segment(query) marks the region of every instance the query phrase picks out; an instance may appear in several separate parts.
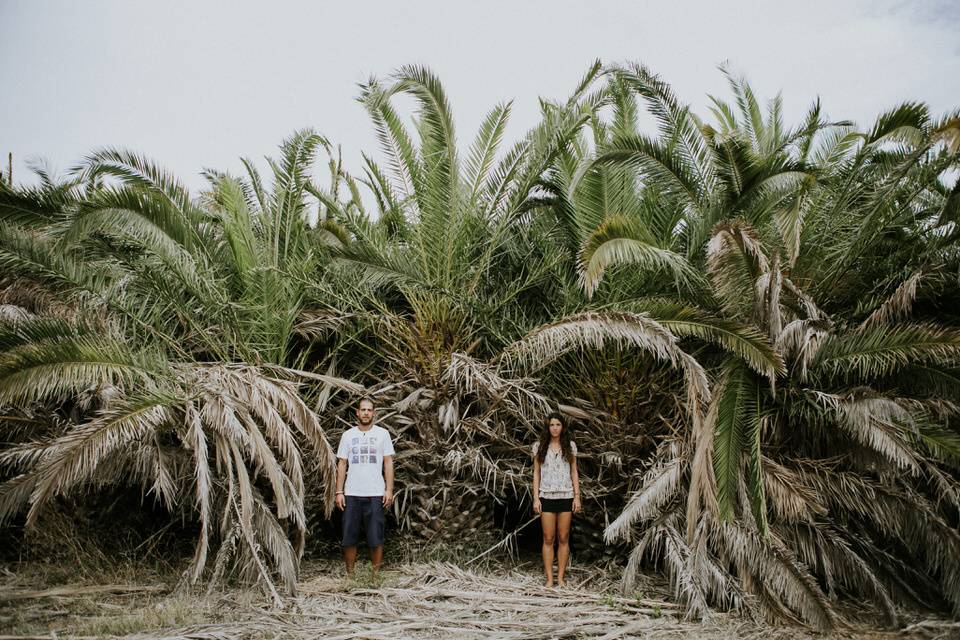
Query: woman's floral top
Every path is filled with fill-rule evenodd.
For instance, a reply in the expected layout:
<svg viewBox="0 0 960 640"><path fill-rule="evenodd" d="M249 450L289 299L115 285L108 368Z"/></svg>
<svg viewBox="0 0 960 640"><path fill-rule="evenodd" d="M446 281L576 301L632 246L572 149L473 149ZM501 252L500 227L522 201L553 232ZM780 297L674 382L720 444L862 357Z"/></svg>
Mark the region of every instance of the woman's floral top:
<svg viewBox="0 0 960 640"><path fill-rule="evenodd" d="M540 467L540 479L539 494L540 498L557 499L573 498L573 485L570 465L564 458L560 451L549 448L545 458ZM539 442L535 442L532 448L532 454L536 460L538 454ZM572 455L577 456L577 448L575 443L571 442Z"/></svg>

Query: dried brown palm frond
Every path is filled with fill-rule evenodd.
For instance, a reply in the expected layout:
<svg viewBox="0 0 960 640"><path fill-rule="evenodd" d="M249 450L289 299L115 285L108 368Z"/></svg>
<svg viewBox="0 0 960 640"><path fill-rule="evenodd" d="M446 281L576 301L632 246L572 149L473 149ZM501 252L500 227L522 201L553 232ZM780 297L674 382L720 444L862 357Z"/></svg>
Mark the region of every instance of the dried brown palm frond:
<svg viewBox="0 0 960 640"><path fill-rule="evenodd" d="M506 365L524 367L534 371L539 370L565 353L582 348L600 349L609 344L635 347L659 360L670 364L682 371L686 384L688 413L695 420L699 419L701 404L709 398L710 393L706 374L699 362L687 354L676 345L676 338L660 324L645 315L617 312L594 313L588 312L567 317L555 323L539 327L523 338L505 348L498 360Z"/></svg>
<svg viewBox="0 0 960 640"><path fill-rule="evenodd" d="M708 555L703 554L701 545L707 543L703 535L695 536L690 545L678 528L679 518L677 512L670 512L660 517L648 528L631 553L624 575L624 589L633 589L643 557L662 564L670 577L674 588L674 597L685 605L687 618L702 619L709 615L711 601L719 594L733 607L739 599L734 589L730 588L726 572L714 563Z"/></svg>
<svg viewBox="0 0 960 640"><path fill-rule="evenodd" d="M6 304L0 304L0 322L12 324L28 319L34 315L22 307L16 305Z"/></svg>
<svg viewBox="0 0 960 640"><path fill-rule="evenodd" d="M351 322L367 315L359 313L344 313L334 310L325 311L312 310L300 312L292 331L296 334L311 339L321 339L327 337Z"/></svg>
<svg viewBox="0 0 960 640"><path fill-rule="evenodd" d="M540 370L568 351L581 348L598 349L611 342L642 349L657 358L675 365L679 364L679 350L675 344L676 340L670 332L646 315L610 312L606 313L588 312L565 318L555 323L540 327L505 349L501 357L505 364L515 364L532 371Z"/></svg>
<svg viewBox="0 0 960 640"><path fill-rule="evenodd" d="M906 482L880 481L835 463L827 465L810 461L797 462L793 465L805 484L814 489L826 503L831 513L842 517L849 530L843 533L848 543L871 562L875 572L882 571L890 577L902 573L902 566L911 565L923 568L921 580L919 573L911 578L915 588L927 593L937 593L946 600L954 611L960 610L957 587L960 583L960 534L942 517L940 507ZM900 557L913 559L905 563Z"/></svg>
<svg viewBox="0 0 960 640"><path fill-rule="evenodd" d="M185 576L187 582L197 582L203 576L212 538L221 537L215 574L228 571L224 554L233 556L235 576L260 580L273 593L273 581L278 577L287 592L293 592L306 526L302 448L309 445L317 483L325 487L327 513L332 505L334 455L318 420L299 395L298 383L273 376L256 367L239 365L171 364L174 375L155 390L129 394L121 391L103 407L94 410L86 422L69 426L63 433L39 442L26 442L3 451L2 465L20 473L0 487L0 518L6 519L28 505L27 524L32 524L52 499L86 485L120 485L135 481L145 493L153 493L167 508L195 514L201 524L193 561ZM255 567L255 573L241 567Z"/></svg>
<svg viewBox="0 0 960 640"><path fill-rule="evenodd" d="M894 400L867 393L862 390L842 396L811 390L810 394L817 403L836 414L838 424L847 431L855 440L888 459L899 468L917 473L919 463L916 454L900 433L900 429L909 428L913 421L913 417L908 409L902 406Z"/></svg>
<svg viewBox="0 0 960 640"><path fill-rule="evenodd" d="M479 394L489 397L497 397L504 408L518 418L528 421L536 421L551 409L552 403L543 395L535 390L532 379L506 377L496 365L484 363L462 353L454 353L450 355L449 363L443 371L440 381L451 385L463 396Z"/></svg>
<svg viewBox="0 0 960 640"><path fill-rule="evenodd" d="M815 321L824 315L812 297L806 293L789 278L785 276L782 281L785 292L789 292L796 300L803 309L807 317Z"/></svg>
<svg viewBox="0 0 960 640"><path fill-rule="evenodd" d="M767 503L773 512L773 516L777 521L790 524L811 523L827 515L828 510L821 497L811 488L803 484L798 474L793 470L770 458L764 457L762 468L764 473L764 490L768 498Z"/></svg>
<svg viewBox="0 0 960 640"><path fill-rule="evenodd" d="M657 516L669 502L673 500L681 484L681 479L687 466L682 455L682 445L678 442L667 441L662 444L653 464L643 476L641 487L631 497L617 518L606 527L604 534L605 541L609 543L621 540L629 540L634 524L644 522Z"/></svg>
<svg viewBox="0 0 960 640"><path fill-rule="evenodd" d="M830 323L824 320L804 319L799 318L789 322L782 330L776 338L776 347L786 361L792 363L800 380L805 380L808 370L830 329Z"/></svg>
<svg viewBox="0 0 960 640"><path fill-rule="evenodd" d="M764 272L757 280L755 286L755 301L754 316L761 326L766 326L768 334L771 340L776 340L781 334L783 327L783 310L781 306L780 298L783 287L779 253L774 253L768 270Z"/></svg>
<svg viewBox="0 0 960 640"><path fill-rule="evenodd" d="M900 284L890 297L886 300L861 323L859 329L865 329L884 324L888 324L907 319L911 315L913 303L916 297L918 287L925 274L921 271L917 271Z"/></svg>
<svg viewBox="0 0 960 640"><path fill-rule="evenodd" d="M867 561L855 552L842 533L829 525L821 524L805 524L778 528L778 533L800 556L805 564L822 576L827 586L828 595L835 596L838 589L868 594L878 602L890 626L897 626L898 618L895 605L889 591Z"/></svg>
<svg viewBox="0 0 960 640"><path fill-rule="evenodd" d="M713 530L718 537L717 541L742 575L750 575L755 583L761 584L781 602L800 615L802 619L822 629L829 629L837 623L837 617L827 598L811 575L807 567L803 566L781 540L776 535L762 536L757 532L745 528L734 522L719 522Z"/></svg>
<svg viewBox="0 0 960 640"><path fill-rule="evenodd" d="M743 221L722 222L715 228L706 250L707 265L714 288L729 316L742 318L749 315L756 306L754 295L759 277L770 272L768 259L755 230Z"/></svg>

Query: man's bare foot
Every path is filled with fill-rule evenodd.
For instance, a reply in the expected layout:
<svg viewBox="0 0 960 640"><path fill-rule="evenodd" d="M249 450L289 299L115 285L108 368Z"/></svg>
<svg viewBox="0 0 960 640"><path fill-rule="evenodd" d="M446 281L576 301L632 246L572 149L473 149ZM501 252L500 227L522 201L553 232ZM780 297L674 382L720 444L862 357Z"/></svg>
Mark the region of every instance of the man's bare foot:
<svg viewBox="0 0 960 640"><path fill-rule="evenodd" d="M562 588L566 586L566 584L564 580L558 580L557 583L557 588Z"/></svg>
<svg viewBox="0 0 960 640"><path fill-rule="evenodd" d="M548 581L545 583L545 587L548 588L553 588L554 585L552 581Z"/></svg>

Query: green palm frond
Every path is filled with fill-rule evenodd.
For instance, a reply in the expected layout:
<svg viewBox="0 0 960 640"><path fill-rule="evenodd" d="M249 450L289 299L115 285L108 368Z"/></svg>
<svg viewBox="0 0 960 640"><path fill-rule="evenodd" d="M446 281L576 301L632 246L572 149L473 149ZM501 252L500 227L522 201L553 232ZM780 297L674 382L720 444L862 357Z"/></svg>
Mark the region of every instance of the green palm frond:
<svg viewBox="0 0 960 640"><path fill-rule="evenodd" d="M194 223L202 221L205 217L204 213L195 206L188 190L171 174L144 157L131 151L109 148L95 152L87 157L77 168L78 176L84 180L95 180L106 176L116 178L124 185L141 189L163 200L170 210L179 213Z"/></svg>
<svg viewBox="0 0 960 640"><path fill-rule="evenodd" d="M54 240L7 223L0 223L0 264L7 272L41 282L52 289L66 292L78 298L87 297L102 303L108 297L111 286L121 276L110 263L93 264L76 256L65 254Z"/></svg>
<svg viewBox="0 0 960 640"><path fill-rule="evenodd" d="M880 326L854 331L840 336L831 336L819 350L811 366L811 374L815 376L832 376L850 381L865 380L887 376L912 365L950 366L960 358L960 332L950 328L933 325L901 323L894 327Z"/></svg>
<svg viewBox="0 0 960 640"><path fill-rule="evenodd" d="M713 443L713 460L717 499L721 517L730 520L734 514L744 457L749 454L752 466L761 464L759 458L759 447L754 443L759 441L761 425L760 391L750 372L740 363L729 365L714 395L714 403L708 416L708 422L712 420L715 433ZM754 514L765 514L762 491L757 491L756 496L760 503ZM763 474L755 474L752 469L750 475L751 485L756 486ZM765 520L757 520L759 524Z"/></svg>
<svg viewBox="0 0 960 640"><path fill-rule="evenodd" d="M485 118L478 132L477 137L470 151L466 166L466 172L464 178L473 197L477 197L485 180L493 164L509 118L512 106L512 101L494 107Z"/></svg>
<svg viewBox="0 0 960 640"><path fill-rule="evenodd" d="M21 322L10 332L0 332L0 340L6 347L0 359L0 401L12 405L29 405L38 401L59 402L88 388L94 388L102 384L151 386L154 380L164 375L165 361L156 354L136 353L125 342L92 327L73 327L60 322L41 320Z"/></svg>
<svg viewBox="0 0 960 640"><path fill-rule="evenodd" d="M593 161L600 166L620 163L636 166L649 181L657 183L667 193L681 198L685 206L695 212L702 212L706 209L701 190L701 186L691 172L691 167L678 159L659 141L640 135L634 135L616 139Z"/></svg>
<svg viewBox="0 0 960 640"><path fill-rule="evenodd" d="M61 221L69 210L76 206L80 197L73 183L48 187L33 187L13 189L0 180L0 223L12 224L25 228L39 228Z"/></svg>
<svg viewBox="0 0 960 640"><path fill-rule="evenodd" d="M881 114L877 119L872 129L864 135L865 144L872 145L887 142L905 142L913 144L917 144L921 138L922 132L928 125L930 120L928 108L925 104L916 102L905 102L890 110Z"/></svg>
<svg viewBox="0 0 960 640"><path fill-rule="evenodd" d="M661 138L675 148L681 163L693 173L700 193L712 191L716 186L716 166L700 122L687 106L682 106L669 85L658 76L642 65L633 63L615 71L618 78L628 87L635 91L641 96L661 127Z"/></svg>
<svg viewBox="0 0 960 640"><path fill-rule="evenodd" d="M423 168L415 150L411 137L390 103L391 93L384 89L376 78L372 78L365 84L361 85L360 102L364 104L374 124L379 142L384 153L388 156L391 170L400 179L396 189L406 197L411 198L421 190Z"/></svg>
<svg viewBox="0 0 960 640"><path fill-rule="evenodd" d="M579 257L580 267L580 284L589 298L593 296L608 267L630 264L637 265L641 268L659 271L665 271L672 276L677 287L688 286L691 281L699 277L684 257L657 246L651 235L639 222L620 216L611 216L586 239L581 249Z"/></svg>
<svg viewBox="0 0 960 640"><path fill-rule="evenodd" d="M702 310L673 302L652 300L634 305L637 310L645 312L679 338L691 337L705 341L718 346L742 359L747 366L770 380L771 386L778 375L783 375L786 371L783 359L767 337L751 326L708 314Z"/></svg>

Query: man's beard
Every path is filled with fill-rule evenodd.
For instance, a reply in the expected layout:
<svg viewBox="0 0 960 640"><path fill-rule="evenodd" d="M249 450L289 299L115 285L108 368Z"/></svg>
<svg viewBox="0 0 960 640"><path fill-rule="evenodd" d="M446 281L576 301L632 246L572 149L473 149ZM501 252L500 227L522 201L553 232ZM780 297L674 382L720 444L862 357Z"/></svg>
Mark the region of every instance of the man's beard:
<svg viewBox="0 0 960 640"><path fill-rule="evenodd" d="M373 419L372 417L368 418L370 419L358 418L359 423L364 426L366 426L373 423Z"/></svg>

